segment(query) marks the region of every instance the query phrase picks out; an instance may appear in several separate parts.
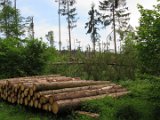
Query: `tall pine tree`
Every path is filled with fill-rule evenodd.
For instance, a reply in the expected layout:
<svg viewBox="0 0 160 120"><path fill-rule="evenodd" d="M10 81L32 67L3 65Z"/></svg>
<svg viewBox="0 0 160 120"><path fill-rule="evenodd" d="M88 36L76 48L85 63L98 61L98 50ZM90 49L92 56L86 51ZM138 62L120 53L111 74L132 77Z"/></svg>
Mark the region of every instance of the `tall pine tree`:
<svg viewBox="0 0 160 120"><path fill-rule="evenodd" d="M71 43L71 30L76 27L77 18L76 17L77 13L76 12L76 8L74 6L76 2L76 0L62 0L61 5L62 3L63 9L60 10L61 15L66 16L66 18L68 25L68 30L69 44L69 49L71 55L71 48L72 50Z"/></svg>
<svg viewBox="0 0 160 120"><path fill-rule="evenodd" d="M88 13L89 17L89 22L87 22L85 28L88 28L87 33L87 34L91 34L91 38L93 45L93 52L95 52L95 46L97 41L99 40L100 36L98 32L99 19L98 15L99 17L99 14L97 10L95 9L95 5L93 4L91 5L91 9Z"/></svg>
<svg viewBox="0 0 160 120"><path fill-rule="evenodd" d="M99 8L101 11L105 11L104 12L101 16L103 23L104 26L108 26L108 25L112 24L113 31L114 35L114 47L115 53L117 53L116 32L116 21L118 18L119 17L124 18L129 15L129 13L125 14L123 13L125 12L121 12L122 10L120 9L123 9L124 10L126 6L126 0L103 0L103 2L100 2Z"/></svg>

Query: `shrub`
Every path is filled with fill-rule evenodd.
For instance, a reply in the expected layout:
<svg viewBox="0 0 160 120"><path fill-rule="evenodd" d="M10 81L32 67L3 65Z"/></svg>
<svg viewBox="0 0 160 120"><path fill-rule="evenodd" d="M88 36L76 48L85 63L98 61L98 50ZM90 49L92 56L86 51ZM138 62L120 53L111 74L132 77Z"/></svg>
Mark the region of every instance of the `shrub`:
<svg viewBox="0 0 160 120"><path fill-rule="evenodd" d="M160 116L159 118L160 112L160 105L156 105L153 110L152 112L153 118L155 120L160 120Z"/></svg>
<svg viewBox="0 0 160 120"><path fill-rule="evenodd" d="M25 71L27 75L33 75L42 74L42 73L47 62L48 57L46 55L45 57L45 52L47 48L46 44L41 41L40 41L36 39L32 40L27 41L27 43L25 49L24 55L25 55L24 67L24 71Z"/></svg>
<svg viewBox="0 0 160 120"><path fill-rule="evenodd" d="M126 106L121 106L116 112L115 114L116 120L139 120L140 118L140 114L139 113L133 106L129 105L124 105Z"/></svg>

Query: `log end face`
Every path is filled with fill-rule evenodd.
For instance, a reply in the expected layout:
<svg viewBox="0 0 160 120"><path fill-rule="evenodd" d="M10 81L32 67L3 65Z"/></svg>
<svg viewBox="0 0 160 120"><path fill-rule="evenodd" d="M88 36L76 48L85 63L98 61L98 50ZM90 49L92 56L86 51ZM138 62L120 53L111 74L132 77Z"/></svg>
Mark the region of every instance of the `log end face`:
<svg viewBox="0 0 160 120"><path fill-rule="evenodd" d="M52 106L52 112L55 114L57 114L59 110L59 109L58 105L55 101Z"/></svg>

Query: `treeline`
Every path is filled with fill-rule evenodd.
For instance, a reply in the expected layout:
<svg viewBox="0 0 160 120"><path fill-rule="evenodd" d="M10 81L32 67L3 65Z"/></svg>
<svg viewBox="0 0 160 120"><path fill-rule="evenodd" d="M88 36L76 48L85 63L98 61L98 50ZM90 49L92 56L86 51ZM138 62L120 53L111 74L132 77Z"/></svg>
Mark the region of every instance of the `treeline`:
<svg viewBox="0 0 160 120"><path fill-rule="evenodd" d="M28 22L27 19L20 16L19 10L15 9L9 1L5 1L2 5L2 9L0 11L0 78L16 77L21 76L26 76L44 74L54 74L56 73L71 76L79 76L86 79L103 80L111 80L130 79L134 79L136 73L145 73L160 76L160 41L159 27L160 23L159 21L160 11L159 5L155 6L153 10L144 9L143 7L139 5L139 10L141 14L140 22L140 26L138 27L137 32L133 31L119 31L123 37L123 39L121 51L116 54L108 51L98 52L94 50L92 51L89 50L83 51L78 50L74 51L63 51L59 52L54 47L50 47L41 40L34 39L34 34L27 38L28 37L23 36L26 30L25 25L29 25L33 28L33 23ZM52 63L57 62L63 62L65 61L82 62L86 63L83 65L65 65L63 64L59 66L55 65L52 65ZM88 32L89 33L93 34L89 31L96 31L89 24L96 21L92 19L87 25L91 27ZM93 10L89 11L95 13L94 6L92 6ZM30 33L34 33L33 29ZM115 32L119 32L116 29ZM96 42L96 39L92 40ZM94 38L94 33L92 36ZM93 16L92 14L89 15ZM92 44L95 45L95 43Z"/></svg>

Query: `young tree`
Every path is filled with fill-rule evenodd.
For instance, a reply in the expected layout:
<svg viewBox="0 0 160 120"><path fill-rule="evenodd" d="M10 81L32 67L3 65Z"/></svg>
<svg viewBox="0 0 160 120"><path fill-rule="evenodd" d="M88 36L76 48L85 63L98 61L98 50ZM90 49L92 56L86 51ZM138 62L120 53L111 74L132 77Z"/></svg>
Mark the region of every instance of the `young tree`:
<svg viewBox="0 0 160 120"><path fill-rule="evenodd" d="M30 38L33 39L34 39L34 33L35 35L34 28L34 17L32 16L30 16L26 18L26 20L25 24L28 29L28 33Z"/></svg>
<svg viewBox="0 0 160 120"><path fill-rule="evenodd" d="M50 45L53 49L54 45L54 32L53 31L49 31L47 35L46 36L47 39L50 43Z"/></svg>
<svg viewBox="0 0 160 120"><path fill-rule="evenodd" d="M124 41L125 37L126 36L128 32L130 32L131 27L133 29L131 25L129 23L130 18L129 17L130 13L128 11L128 7L124 7L126 8L122 8L117 11L116 12L116 16L115 14L116 18L116 21L115 19L116 23L116 31L119 35L120 40L119 38L120 44L120 51L121 53L122 41Z"/></svg>
<svg viewBox="0 0 160 120"><path fill-rule="evenodd" d="M141 64L141 69L143 73L148 73L154 75L160 75L160 39L160 29L159 31L160 23L160 8L159 3L156 7L155 5L153 10L145 9L141 6L140 5L138 6L141 16L139 23L140 21L140 25L138 28L138 32L137 30L138 36L138 45L139 57Z"/></svg>
<svg viewBox="0 0 160 120"><path fill-rule="evenodd" d="M67 16L66 20L67 18L68 28L68 33L69 37L68 35L69 39L69 49L71 55L71 48L72 50L71 43L71 30L76 27L77 18L76 17L77 13L76 12L76 8L74 6L76 2L76 0L62 0L63 9L60 10L61 15L66 16Z"/></svg>
<svg viewBox="0 0 160 120"><path fill-rule="evenodd" d="M96 11L95 6L93 3L91 6L91 10L88 12L89 16L89 22L87 22L85 28L88 28L87 33L87 34L91 34L91 38L93 45L93 52L95 52L95 46L97 41L99 40L100 36L98 32L98 27L97 26L99 23L99 14L97 10Z"/></svg>
<svg viewBox="0 0 160 120"><path fill-rule="evenodd" d="M103 21L103 25L106 26L110 25L111 23L113 27L114 39L114 45L115 53L117 53L117 49L116 36L116 21L118 17L124 18L130 14L128 13L124 14L124 12L121 12L125 9L128 9L124 6L126 6L126 0L103 0L103 2L100 2L99 8L101 11L105 11L104 15L103 13L101 17Z"/></svg>
<svg viewBox="0 0 160 120"><path fill-rule="evenodd" d="M48 56L45 55L46 50L47 52L47 47L45 43L41 41L40 41L37 39L33 39L31 40L26 40L26 44L24 52L24 55L25 59L23 65L24 65L23 68L25 72L26 75L36 75L41 74L44 70L44 68L47 62Z"/></svg>

